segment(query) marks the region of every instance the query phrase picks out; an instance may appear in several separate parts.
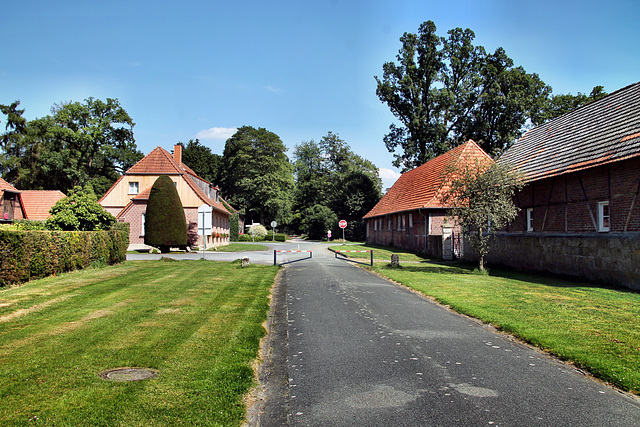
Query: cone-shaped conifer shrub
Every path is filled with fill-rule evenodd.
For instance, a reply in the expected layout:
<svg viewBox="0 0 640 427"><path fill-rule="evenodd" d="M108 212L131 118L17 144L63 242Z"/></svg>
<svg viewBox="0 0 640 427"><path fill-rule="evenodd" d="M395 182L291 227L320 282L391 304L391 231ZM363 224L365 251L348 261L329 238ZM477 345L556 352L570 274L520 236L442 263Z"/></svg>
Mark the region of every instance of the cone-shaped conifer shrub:
<svg viewBox="0 0 640 427"><path fill-rule="evenodd" d="M162 175L155 182L151 188L145 218L145 232L144 243L150 246L159 248L162 253L168 252L171 247L186 247L187 243L187 229L184 211L179 195L173 182L167 175Z"/></svg>

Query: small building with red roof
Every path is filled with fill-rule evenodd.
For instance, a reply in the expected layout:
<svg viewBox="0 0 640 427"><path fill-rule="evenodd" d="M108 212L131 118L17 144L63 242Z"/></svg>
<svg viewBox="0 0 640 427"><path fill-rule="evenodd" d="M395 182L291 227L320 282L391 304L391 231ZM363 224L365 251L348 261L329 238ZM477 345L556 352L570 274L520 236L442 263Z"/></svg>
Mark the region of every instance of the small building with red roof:
<svg viewBox="0 0 640 427"><path fill-rule="evenodd" d="M460 230L447 217L450 207L443 202L443 195L447 188L447 177L459 167L470 163L489 164L494 160L473 141L469 141L437 157L418 167L403 174L364 218L367 224L367 243L398 247L424 253L430 256L449 258L452 250L461 256L462 242Z"/></svg>
<svg viewBox="0 0 640 427"><path fill-rule="evenodd" d="M174 182L184 209L187 223L198 223L198 208L203 205L211 206L212 210L212 234L206 236L206 246L217 246L228 244L230 219L231 213L225 206L219 194L219 189L200 177L192 170L182 162L182 145L174 145L174 152L170 153L161 147L157 147L146 156L126 171L98 202L121 222L128 222L130 226L130 249L144 248L144 225L146 208L151 188L158 177L162 175L168 175ZM203 244L204 240L199 235L197 244Z"/></svg>
<svg viewBox="0 0 640 427"><path fill-rule="evenodd" d="M22 203L21 192L14 187L2 178L0 178L0 223L9 223L15 220L26 218Z"/></svg>

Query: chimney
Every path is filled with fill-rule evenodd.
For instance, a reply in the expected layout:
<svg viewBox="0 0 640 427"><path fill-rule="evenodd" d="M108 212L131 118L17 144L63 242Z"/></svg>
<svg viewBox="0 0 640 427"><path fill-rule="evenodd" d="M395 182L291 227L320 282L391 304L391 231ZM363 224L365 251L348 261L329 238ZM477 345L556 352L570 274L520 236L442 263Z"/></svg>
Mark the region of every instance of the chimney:
<svg viewBox="0 0 640 427"><path fill-rule="evenodd" d="M180 165L182 162L182 146L179 144L175 144L174 147L173 156L175 161Z"/></svg>

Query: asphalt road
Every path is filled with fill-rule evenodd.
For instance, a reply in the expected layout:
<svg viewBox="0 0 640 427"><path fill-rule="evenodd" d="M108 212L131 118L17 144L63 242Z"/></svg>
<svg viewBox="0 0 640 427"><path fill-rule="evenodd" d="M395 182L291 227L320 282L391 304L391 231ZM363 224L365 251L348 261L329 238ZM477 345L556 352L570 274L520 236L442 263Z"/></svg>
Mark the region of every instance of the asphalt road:
<svg viewBox="0 0 640 427"><path fill-rule="evenodd" d="M575 369L472 320L454 313L414 293L342 260L334 259L324 246L301 242L300 249L313 249L313 259L298 255L290 257L274 295L269 321L271 330L268 341L267 361L260 374L264 393L256 406L251 424L266 426L547 426L640 426L640 401L585 376Z"/></svg>

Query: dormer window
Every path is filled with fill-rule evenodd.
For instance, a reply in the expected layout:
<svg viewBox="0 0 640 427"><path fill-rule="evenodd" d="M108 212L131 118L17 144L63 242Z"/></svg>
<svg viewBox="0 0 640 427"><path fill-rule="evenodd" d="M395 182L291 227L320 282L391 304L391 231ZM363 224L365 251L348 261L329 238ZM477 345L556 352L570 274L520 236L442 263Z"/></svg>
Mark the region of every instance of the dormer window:
<svg viewBox="0 0 640 427"><path fill-rule="evenodd" d="M131 195L135 195L139 194L139 183L137 182L129 182L129 194Z"/></svg>

